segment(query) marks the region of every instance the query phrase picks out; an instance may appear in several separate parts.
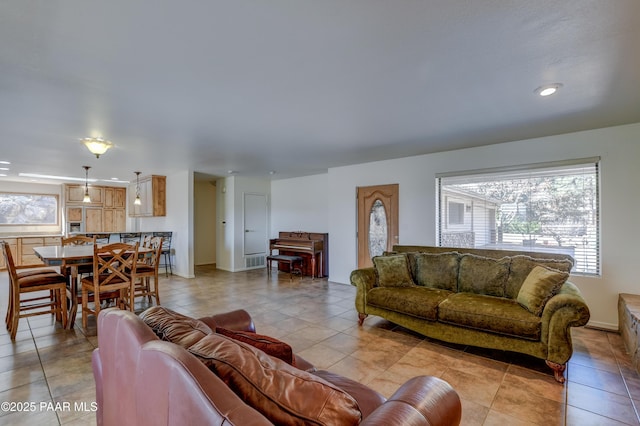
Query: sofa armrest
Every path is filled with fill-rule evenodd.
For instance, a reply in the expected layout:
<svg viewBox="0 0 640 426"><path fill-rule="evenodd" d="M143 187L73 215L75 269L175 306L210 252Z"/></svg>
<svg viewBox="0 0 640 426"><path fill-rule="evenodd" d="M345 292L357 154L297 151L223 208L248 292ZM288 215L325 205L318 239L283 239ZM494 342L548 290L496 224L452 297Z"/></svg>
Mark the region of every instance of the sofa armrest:
<svg viewBox="0 0 640 426"><path fill-rule="evenodd" d="M357 288L355 300L355 304L356 308L359 313L366 313L366 295L369 290L375 286L376 282L376 275L375 268L371 267L369 268L358 269L351 272L350 279L351 284Z"/></svg>
<svg viewBox="0 0 640 426"><path fill-rule="evenodd" d="M255 326L249 313L244 310L236 310L220 314L199 318L199 320L207 324L214 332L217 327L225 328L230 330L241 331L256 332Z"/></svg>
<svg viewBox="0 0 640 426"><path fill-rule="evenodd" d="M371 415L364 419L361 425L418 425L441 426L458 425L461 420L461 401L455 390L444 380L431 376L419 376L411 379L404 384L382 405L375 410Z"/></svg>
<svg viewBox="0 0 640 426"><path fill-rule="evenodd" d="M545 306L542 315L542 341L547 343L548 347L547 360L560 364L565 364L571 356L572 350L570 327L574 327L586 325L590 317L589 309L578 288L572 282L566 282L562 287L559 293L550 299Z"/></svg>

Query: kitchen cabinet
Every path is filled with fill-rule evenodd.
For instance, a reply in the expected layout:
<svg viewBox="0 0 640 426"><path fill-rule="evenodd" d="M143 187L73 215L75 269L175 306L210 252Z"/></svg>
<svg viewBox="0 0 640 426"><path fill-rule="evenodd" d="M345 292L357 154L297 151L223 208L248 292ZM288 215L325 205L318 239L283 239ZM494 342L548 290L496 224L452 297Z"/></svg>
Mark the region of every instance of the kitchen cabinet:
<svg viewBox="0 0 640 426"><path fill-rule="evenodd" d="M44 246L61 245L61 237L57 236L39 236L37 237L20 237L3 239L9 243L9 244L13 260L16 266L42 266L43 264L41 260L36 256L33 250L34 247ZM0 269L6 269L4 258L4 256L0 256Z"/></svg>
<svg viewBox="0 0 640 426"><path fill-rule="evenodd" d="M42 261L34 254L33 248L40 246L59 245L61 241L60 237L23 237L18 239L18 249L20 261L20 265L41 265Z"/></svg>
<svg viewBox="0 0 640 426"><path fill-rule="evenodd" d="M89 204L103 204L104 200L104 192L103 187L97 186L89 186L88 190L91 201L90 203L83 203L84 196L85 192L85 185L66 185L66 204L73 204L82 203L86 205Z"/></svg>
<svg viewBox="0 0 640 426"><path fill-rule="evenodd" d="M6 241L9 245L11 253L15 263L19 262L18 249L18 239L16 238L5 238L1 240ZM0 255L0 268L5 269L6 267L5 261L3 255ZM0 253L2 249L0 247Z"/></svg>
<svg viewBox="0 0 640 426"><path fill-rule="evenodd" d="M138 186L135 183L129 187L129 215L135 217L166 216L166 176L152 175L140 178ZM137 194L140 194L141 204L136 206L134 202Z"/></svg>
<svg viewBox="0 0 640 426"><path fill-rule="evenodd" d="M115 232L124 231L126 228L126 217L124 209L103 209L103 232Z"/></svg>
<svg viewBox="0 0 640 426"><path fill-rule="evenodd" d="M84 185L72 184L65 185L67 222L66 232L71 232L71 228L70 224L81 224L80 229L84 232L122 232L126 231L126 196L127 188L123 187L95 186L90 186L89 191L91 203L82 203L85 189Z"/></svg>
<svg viewBox="0 0 640 426"><path fill-rule="evenodd" d="M85 232L103 232L103 208L94 208L86 207L85 210L85 215L84 219L85 227Z"/></svg>
<svg viewBox="0 0 640 426"><path fill-rule="evenodd" d="M126 206L126 188L110 187L104 187L104 208L113 208L124 209Z"/></svg>
<svg viewBox="0 0 640 426"><path fill-rule="evenodd" d="M67 207L67 221L72 222L81 222L83 219L83 208L81 207Z"/></svg>

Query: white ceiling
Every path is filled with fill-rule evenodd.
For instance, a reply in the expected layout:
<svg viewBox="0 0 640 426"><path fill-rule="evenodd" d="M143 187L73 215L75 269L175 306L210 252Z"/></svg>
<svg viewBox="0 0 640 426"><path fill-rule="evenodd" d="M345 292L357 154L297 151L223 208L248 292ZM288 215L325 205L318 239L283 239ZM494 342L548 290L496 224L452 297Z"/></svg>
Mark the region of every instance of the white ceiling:
<svg viewBox="0 0 640 426"><path fill-rule="evenodd" d="M482 0L256 0L200 1L118 0L8 0L0 2L0 159L13 162L6 181L23 172L84 177L83 165L92 166L91 177L134 180L133 172L169 174L183 169L221 177L232 169L243 175L281 178L325 172L330 167L503 142L636 122L640 122L640 1L636 0ZM115 147L99 159L91 156L78 139L97 134L114 141ZM532 93L537 86L557 81L564 85L556 95L543 99Z"/></svg>

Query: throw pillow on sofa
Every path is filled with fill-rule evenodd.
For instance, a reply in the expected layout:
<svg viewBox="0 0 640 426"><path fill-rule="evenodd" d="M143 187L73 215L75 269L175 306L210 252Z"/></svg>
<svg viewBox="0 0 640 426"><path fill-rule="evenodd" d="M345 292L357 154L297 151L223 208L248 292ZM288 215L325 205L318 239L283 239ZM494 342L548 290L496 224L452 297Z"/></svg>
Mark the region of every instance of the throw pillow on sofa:
<svg viewBox="0 0 640 426"><path fill-rule="evenodd" d="M185 348L189 347L207 335L214 333L204 322L178 313L169 309L159 306L155 306L144 311L140 317L154 332L161 340L169 341Z"/></svg>
<svg viewBox="0 0 640 426"><path fill-rule="evenodd" d="M411 276L407 257L405 253L386 256L377 256L372 259L376 272L379 286L388 287L406 287L415 285Z"/></svg>
<svg viewBox="0 0 640 426"><path fill-rule="evenodd" d="M488 295L499 297L503 297L511 259L508 257L497 259L471 254L463 254L460 259L458 282L458 292L463 292Z"/></svg>
<svg viewBox="0 0 640 426"><path fill-rule="evenodd" d="M459 264L459 254L455 252L435 253L418 253L413 253L414 274L415 280L417 285L433 288L447 290L456 292L457 288Z"/></svg>
<svg viewBox="0 0 640 426"><path fill-rule="evenodd" d="M258 334L253 332L230 330L221 327L217 327L215 332L238 341L245 343L257 348L270 355L282 360L288 364L295 366L295 360L291 346L286 343L272 337Z"/></svg>
<svg viewBox="0 0 640 426"><path fill-rule="evenodd" d="M548 300L552 298L557 293L568 278L570 274L541 266L535 266L525 280L517 297L517 302L522 306L535 315L540 316Z"/></svg>
<svg viewBox="0 0 640 426"><path fill-rule="evenodd" d="M564 272L570 273L574 263L568 259L563 260L542 258L534 258L527 255L516 255L511 257L511 262L509 274L506 285L505 292L505 297L516 299L522 285L533 268L538 265Z"/></svg>
<svg viewBox="0 0 640 426"><path fill-rule="evenodd" d="M284 425L312 424L319 425L356 425L360 423L362 415L355 399L341 389L314 375L293 367L278 359L269 356L253 347L217 334L207 336L188 349L219 377L241 398L275 424Z"/></svg>

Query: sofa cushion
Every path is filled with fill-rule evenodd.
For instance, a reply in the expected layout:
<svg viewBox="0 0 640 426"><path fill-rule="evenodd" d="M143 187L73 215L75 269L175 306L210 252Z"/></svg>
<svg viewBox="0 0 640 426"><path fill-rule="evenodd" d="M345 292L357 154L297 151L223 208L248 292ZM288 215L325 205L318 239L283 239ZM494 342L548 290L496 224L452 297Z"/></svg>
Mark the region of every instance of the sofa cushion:
<svg viewBox="0 0 640 426"><path fill-rule="evenodd" d="M412 254L414 270L413 276L417 285L439 289L453 291L457 290L459 262L459 253L451 252L446 253L416 253Z"/></svg>
<svg viewBox="0 0 640 426"><path fill-rule="evenodd" d="M433 321L437 320L437 315L438 305L452 293L450 291L419 286L413 286L402 288L377 287L370 290L367 294L367 305L373 306L393 311L398 312Z"/></svg>
<svg viewBox="0 0 640 426"><path fill-rule="evenodd" d="M539 259L524 255L517 255L512 257L509 274L506 285L505 292L505 297L516 299L523 283L533 268L538 265L558 270L564 272L569 273L573 266L573 262L568 259L564 260L548 259Z"/></svg>
<svg viewBox="0 0 640 426"><path fill-rule="evenodd" d="M557 294L561 287L569 277L568 273L540 266L535 266L525 280L521 288L517 297L517 302L529 311L537 316L541 316L545 305L550 298Z"/></svg>
<svg viewBox="0 0 640 426"><path fill-rule="evenodd" d="M160 306L156 306L148 309L141 313L140 317L154 332L160 339L174 343L185 348L189 347L207 335L214 333L204 322L178 313L169 309Z"/></svg>
<svg viewBox="0 0 640 426"><path fill-rule="evenodd" d="M217 327L216 329L216 333L223 335L232 339L237 340L250 345L261 350L269 355L276 357L291 365L295 365L294 361L293 352L291 346L286 343L271 337L251 332L230 330L225 328Z"/></svg>
<svg viewBox="0 0 640 426"><path fill-rule="evenodd" d="M500 259L496 259L470 254L465 254L460 257L460 262L458 280L458 292L466 292L499 297L503 297L507 277L508 277L510 258L504 257Z"/></svg>
<svg viewBox="0 0 640 426"><path fill-rule="evenodd" d="M372 259L376 270L379 286L388 287L406 287L415 285L411 276L406 254L401 254L386 256L377 256Z"/></svg>
<svg viewBox="0 0 640 426"><path fill-rule="evenodd" d="M355 399L341 389L314 375L291 366L280 360L272 357L253 347L218 334L212 334L205 337L187 349L193 354L198 357L241 398L275 424L284 425L312 424L321 425L357 425L361 420L361 412Z"/></svg>
<svg viewBox="0 0 640 426"><path fill-rule="evenodd" d="M511 299L467 293L457 293L450 296L438 306L438 319L443 322L485 331L537 341L541 339L541 318L533 314Z"/></svg>
<svg viewBox="0 0 640 426"><path fill-rule="evenodd" d="M369 387L339 374L324 370L319 370L312 373L346 392L356 400L361 411L363 418L366 418L380 406L386 402L386 398L382 395Z"/></svg>

